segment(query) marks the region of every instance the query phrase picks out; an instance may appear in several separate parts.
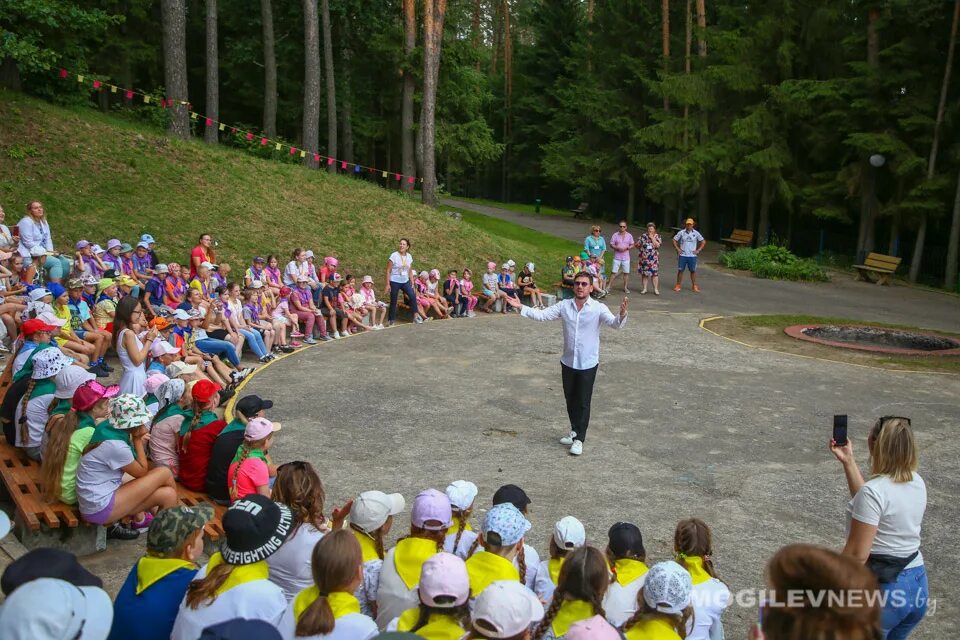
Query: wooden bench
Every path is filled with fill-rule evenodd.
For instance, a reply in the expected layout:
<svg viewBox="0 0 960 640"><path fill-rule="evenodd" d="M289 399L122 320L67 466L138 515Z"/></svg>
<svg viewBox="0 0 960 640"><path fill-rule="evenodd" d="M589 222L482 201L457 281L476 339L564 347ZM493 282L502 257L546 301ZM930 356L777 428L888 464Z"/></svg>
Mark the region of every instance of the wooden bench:
<svg viewBox="0 0 960 640"><path fill-rule="evenodd" d="M569 211L574 214L573 218L586 218L589 205L587 202L582 202L575 208Z"/></svg>
<svg viewBox="0 0 960 640"><path fill-rule="evenodd" d="M0 479L15 508L15 533L27 549L53 546L66 549L78 555L87 555L104 549L106 544L105 529L85 522L80 516L78 508L58 501L48 502L43 495L40 464L28 458L0 436ZM214 504L215 517L205 528L208 543L214 543L224 536L221 518L227 507L213 503L206 494L189 490L178 484L180 503L186 506L194 506L207 502Z"/></svg>
<svg viewBox="0 0 960 640"><path fill-rule="evenodd" d="M902 259L898 257L870 252L862 265L852 265L857 271L855 279L873 282L879 285L889 285L890 276L894 274Z"/></svg>
<svg viewBox="0 0 960 640"><path fill-rule="evenodd" d="M721 239L721 243L727 248L725 249L734 250L740 247L748 247L752 245L754 234L753 230L734 229L730 237Z"/></svg>

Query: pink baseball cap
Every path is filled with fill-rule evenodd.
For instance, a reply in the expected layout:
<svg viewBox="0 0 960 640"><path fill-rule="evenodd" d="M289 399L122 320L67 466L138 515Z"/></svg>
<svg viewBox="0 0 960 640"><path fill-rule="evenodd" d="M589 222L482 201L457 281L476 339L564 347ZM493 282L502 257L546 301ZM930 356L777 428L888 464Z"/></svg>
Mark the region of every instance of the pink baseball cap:
<svg viewBox="0 0 960 640"><path fill-rule="evenodd" d="M144 387L147 393L151 394L155 394L160 385L170 380L170 378L164 374L158 373L153 373L148 377L144 383Z"/></svg>
<svg viewBox="0 0 960 640"><path fill-rule="evenodd" d="M118 395L120 389L118 385L113 385L106 387L94 380L91 380L78 387L73 396L72 403L72 407L75 411L84 412L88 411L102 399L107 399L112 398Z"/></svg>
<svg viewBox="0 0 960 640"><path fill-rule="evenodd" d="M414 499L411 511L411 523L418 528L434 531L446 530L452 523L452 510L449 498L443 493L434 489L427 489L418 494Z"/></svg>
<svg viewBox="0 0 960 640"><path fill-rule="evenodd" d="M487 268L490 269L495 269L497 265L495 262L491 261L487 263Z"/></svg>
<svg viewBox="0 0 960 640"><path fill-rule="evenodd" d="M339 263L337 259L336 258L331 256L328 256L324 258L324 263L329 266L333 267L337 267Z"/></svg>
<svg viewBox="0 0 960 640"><path fill-rule="evenodd" d="M446 552L440 552L428 559L422 566L418 590L420 601L429 607L444 608L452 608L460 606L466 603L470 595L470 582L464 561L457 556Z"/></svg>
<svg viewBox="0 0 960 640"><path fill-rule="evenodd" d="M250 420L245 427L244 438L249 441L256 441L264 439L274 432L281 430L281 423L277 422L273 422L265 418L257 417Z"/></svg>
<svg viewBox="0 0 960 640"><path fill-rule="evenodd" d="M563 637L567 640L621 640L621 634L601 616L598 615L587 619L579 621L570 626L567 632Z"/></svg>

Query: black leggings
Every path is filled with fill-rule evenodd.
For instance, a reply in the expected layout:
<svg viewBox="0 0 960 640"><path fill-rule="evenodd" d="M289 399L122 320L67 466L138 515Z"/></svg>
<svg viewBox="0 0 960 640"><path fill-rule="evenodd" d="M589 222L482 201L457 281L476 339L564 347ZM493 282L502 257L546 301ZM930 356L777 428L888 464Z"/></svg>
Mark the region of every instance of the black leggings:
<svg viewBox="0 0 960 640"><path fill-rule="evenodd" d="M388 318L390 322L394 322L396 318L398 301L400 290L404 293L408 304L415 316L418 308L416 295L409 279L406 283L399 283L390 280L390 302Z"/></svg>

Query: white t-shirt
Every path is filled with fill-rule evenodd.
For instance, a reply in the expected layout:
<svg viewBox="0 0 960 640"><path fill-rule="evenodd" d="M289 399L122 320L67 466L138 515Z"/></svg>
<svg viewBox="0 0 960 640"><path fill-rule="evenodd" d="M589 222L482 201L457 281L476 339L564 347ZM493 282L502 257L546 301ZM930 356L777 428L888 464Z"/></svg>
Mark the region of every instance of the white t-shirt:
<svg viewBox="0 0 960 640"><path fill-rule="evenodd" d="M681 249L680 256L691 257L696 256L695 252L697 245L705 239L696 228L688 232L686 229L681 229L674 237Z"/></svg>
<svg viewBox="0 0 960 640"><path fill-rule="evenodd" d="M549 569L549 559L545 559L539 563L537 567L533 591L542 602L551 602L556 586L552 580Z"/></svg>
<svg viewBox="0 0 960 640"><path fill-rule="evenodd" d="M49 417L48 409L54 398L54 393L49 393L36 396L28 400L26 410L26 422L28 427L27 442L21 442L20 420L22 415L23 404L22 400L17 403L15 412L16 440L16 447L40 447Z"/></svg>
<svg viewBox="0 0 960 640"><path fill-rule="evenodd" d="M193 609L187 607L184 599L181 603L171 636L171 640L197 640L206 627L237 618L262 620L274 626L278 625L287 607L286 600L281 589L268 580L254 580L236 586L221 594L212 602ZM206 566L198 572L195 580L202 579L206 574Z"/></svg>
<svg viewBox="0 0 960 640"><path fill-rule="evenodd" d="M919 474L914 473L910 482L895 483L888 475L878 476L867 481L850 501L847 508L848 516L866 524L877 526L877 532L869 553L899 557L906 557L918 551L917 557L906 567L911 568L923 565L923 557L919 552L922 521L926 506L927 494L925 483Z"/></svg>
<svg viewBox="0 0 960 640"><path fill-rule="evenodd" d="M612 625L618 627L628 620L636 611L638 606L637 600L639 591L645 581L646 573L635 580L624 585L614 580L608 588L603 601L603 605L607 620Z"/></svg>
<svg viewBox="0 0 960 640"><path fill-rule="evenodd" d="M526 575L521 577L523 577L525 586L532 591L534 591L534 587L538 573L538 568L541 563L539 553L531 546L525 543L523 544L524 553L524 557L526 569ZM518 557L515 557L513 561L514 566L520 569Z"/></svg>
<svg viewBox="0 0 960 640"><path fill-rule="evenodd" d="M491 291L496 291L498 286L498 275L495 273L483 273L482 279L483 289Z"/></svg>
<svg viewBox="0 0 960 640"><path fill-rule="evenodd" d="M468 530L464 530L459 543L456 549L452 548L456 539L456 532L447 535L444 542L444 550L445 552L454 554L466 561L470 549L478 536L477 532Z"/></svg>
<svg viewBox="0 0 960 640"><path fill-rule="evenodd" d="M298 593L314 584L311 568L312 555L314 547L324 534L311 524L302 524L293 535L287 539L275 553L268 557L267 561L270 570L269 579L282 589L287 602L291 601Z"/></svg>
<svg viewBox="0 0 960 640"><path fill-rule="evenodd" d="M128 443L118 440L105 440L93 450L81 456L77 470L76 491L81 514L95 514L105 509L121 483L123 475L123 468L135 460Z"/></svg>
<svg viewBox="0 0 960 640"><path fill-rule="evenodd" d="M322 635L306 636L295 636L296 622L293 610L293 602L287 608L281 620L278 628L284 640L300 640L300 638L311 638L329 640L368 640L375 637L379 631L375 622L368 616L361 613L350 613L335 619L334 628L330 633Z"/></svg>
<svg viewBox="0 0 960 640"><path fill-rule="evenodd" d="M377 597L378 610L377 615L377 625L384 627L394 618L398 617L408 609L418 606L419 602L416 585L409 590L396 569L394 558L397 548L395 547L386 552L381 569Z"/></svg>
<svg viewBox="0 0 960 640"><path fill-rule="evenodd" d="M389 260L391 263L390 282L405 283L409 281L409 273L413 263L413 256L408 253L402 257L399 252L395 251L390 255Z"/></svg>
<svg viewBox="0 0 960 640"><path fill-rule="evenodd" d="M694 611L694 618L688 622L688 633L685 640L709 640L713 637L723 637L719 631L720 635L713 635L710 630L721 624L720 617L723 612L730 604L731 596L728 588L723 582L715 578L711 578L704 582L694 585L691 594L691 601Z"/></svg>

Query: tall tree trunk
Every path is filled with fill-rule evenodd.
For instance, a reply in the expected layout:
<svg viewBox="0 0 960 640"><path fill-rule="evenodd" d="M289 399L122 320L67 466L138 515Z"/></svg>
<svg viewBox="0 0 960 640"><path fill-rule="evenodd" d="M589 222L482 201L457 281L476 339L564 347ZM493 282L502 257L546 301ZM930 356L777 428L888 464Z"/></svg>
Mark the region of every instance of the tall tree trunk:
<svg viewBox="0 0 960 640"><path fill-rule="evenodd" d="M403 89L401 109L401 135L402 171L404 175L411 176L417 175L417 165L414 146L414 112L415 78L412 72L413 56L416 45L416 0L403 0L404 36L404 52ZM406 193L412 193L414 189L413 185L404 180L401 187Z"/></svg>
<svg viewBox="0 0 960 640"><path fill-rule="evenodd" d="M710 224L709 189L710 169L705 167L701 177L698 195L699 227L702 234L706 236L710 236ZM705 0L696 0L698 44L698 56L700 60L700 68L702 72L706 67L707 46L706 39L706 29ZM699 145L703 146L707 143L709 123L707 111L701 106L700 113Z"/></svg>
<svg viewBox="0 0 960 640"><path fill-rule="evenodd" d="M319 20L317 8L317 0L303 0L304 24L304 97L302 126L303 130L302 142L303 148L312 153L307 153L304 160L306 166L316 168L318 163L314 160L313 154L319 150L320 75L319 28ZM334 156L328 149L328 154Z"/></svg>
<svg viewBox="0 0 960 640"><path fill-rule="evenodd" d="M471 39L474 50L478 52L482 43L481 24L482 0L474 0L471 24ZM480 58L478 55L475 65L476 72L479 72L481 68L480 63Z"/></svg>
<svg viewBox="0 0 960 640"><path fill-rule="evenodd" d="M18 64L11 56L5 56L0 63L0 85L12 91L20 91L22 86L21 81Z"/></svg>
<svg viewBox="0 0 960 640"><path fill-rule="evenodd" d="M958 172L957 185L956 189L952 215L952 219L949 236L944 281L944 287L949 290L953 290L957 286L958 268L958 255L960 255L960 172Z"/></svg>
<svg viewBox="0 0 960 640"><path fill-rule="evenodd" d="M354 139L352 129L352 50L345 44L349 27L345 19L342 31L344 42L341 48L341 90L340 94L341 108L341 123L343 143L343 159L350 163L354 162Z"/></svg>
<svg viewBox="0 0 960 640"><path fill-rule="evenodd" d="M895 209L891 220L890 237L889 235L887 255L896 256L900 256L900 239L902 216L899 209ZM896 204L902 203L903 197L905 180L903 176L899 176L897 181L896 196Z"/></svg>
<svg viewBox="0 0 960 640"><path fill-rule="evenodd" d="M260 0L261 10L264 68L264 94L262 130L269 139L275 137L277 130L276 126L278 97L277 92L277 72L275 50L275 40L271 0Z"/></svg>
<svg viewBox="0 0 960 640"><path fill-rule="evenodd" d="M862 261L869 252L873 250L875 230L877 205L876 198L876 170L869 162L869 154L861 159L861 177L860 181L861 191L860 223L858 232L857 257L858 261ZM880 46L878 26L880 14L879 8L871 5L868 9L867 24L867 62L871 76L871 86L875 88L879 73L879 52Z"/></svg>
<svg viewBox="0 0 960 640"><path fill-rule="evenodd" d="M755 173L751 173L749 179L747 199L747 207L745 228L750 231L756 233L755 229L758 194L758 178ZM756 236L753 243L756 244Z"/></svg>
<svg viewBox="0 0 960 640"><path fill-rule="evenodd" d="M212 126L205 126L204 139L208 144L217 144L219 140L219 71L218 48L218 17L217 0L206 0L206 100L205 109L207 117L213 120Z"/></svg>
<svg viewBox="0 0 960 640"><path fill-rule="evenodd" d="M705 0L697 0L696 4L698 33L698 54L700 58L705 58L707 54L706 31Z"/></svg>
<svg viewBox="0 0 960 640"><path fill-rule="evenodd" d="M772 199L772 187L770 179L768 175L764 174L761 187L760 210L760 216L757 234L757 246L762 246L768 244L770 232L770 221L769 212Z"/></svg>
<svg viewBox="0 0 960 640"><path fill-rule="evenodd" d="M670 8L670 0L662 0L662 46L663 68L664 78L669 73L670 67L670 18L669 14ZM663 107L665 112L669 113L670 107L668 95L664 95L663 100Z"/></svg>
<svg viewBox="0 0 960 640"><path fill-rule="evenodd" d="M185 0L161 0L164 59L164 70L167 98L173 101L169 109L170 119L168 130L169 134L177 138L188 139L190 135L189 115L187 106L188 92L186 61L186 13Z"/></svg>
<svg viewBox="0 0 960 640"><path fill-rule="evenodd" d="M586 14L587 22L587 57L586 64L588 73L592 73L592 27L594 16L595 4L595 0L587 0ZM505 6L508 7L508 6L505 0Z"/></svg>
<svg viewBox="0 0 960 640"><path fill-rule="evenodd" d="M943 121L955 50L958 30L958 23L960 23L960 0L955 0L948 50L932 141L930 155L928 161L927 180L932 180L934 176ZM925 237L927 225L927 215L923 214L917 236L909 276L911 282L916 282L919 275L924 249ZM948 251L956 248L956 241L952 246L948 246Z"/></svg>
<svg viewBox="0 0 960 640"><path fill-rule="evenodd" d="M492 31L493 39L491 55L491 61L489 73L494 76L497 73L498 63L498 58L502 44L502 21L500 17L500 3L493 2L492 27Z"/></svg>
<svg viewBox="0 0 960 640"><path fill-rule="evenodd" d="M327 122L328 126L327 137L327 144L328 156L338 158L337 121L337 115L335 85L333 48L329 6L329 0L321 0L321 14L323 34L327 109ZM337 162L327 165L330 173L337 173Z"/></svg>
<svg viewBox="0 0 960 640"><path fill-rule="evenodd" d="M446 0L424 0L424 84L423 107L424 112L423 123L423 178L422 199L423 203L432 206L437 203L436 188L435 117L436 97L446 4Z"/></svg>
<svg viewBox="0 0 960 640"><path fill-rule="evenodd" d="M627 213L627 218L630 224L636 224L637 220L636 219L636 179L631 172L626 178L628 190Z"/></svg>
<svg viewBox="0 0 960 640"><path fill-rule="evenodd" d="M685 33L685 46L684 67L685 73L688 77L691 73L692 31L692 0L687 0L686 4ZM689 105L684 103L683 114L683 118L682 149L685 154L687 152L689 141ZM681 221L683 217L683 210L685 206L685 194L686 188L684 185L680 190L678 201L677 220L677 226L682 227Z"/></svg>
<svg viewBox="0 0 960 640"><path fill-rule="evenodd" d="M510 202L509 173L509 166L512 131L512 112L511 108L512 94L512 54L511 21L509 0L503 0L502 5L504 64L504 108L503 137L504 149L502 157L501 195L504 202Z"/></svg>

